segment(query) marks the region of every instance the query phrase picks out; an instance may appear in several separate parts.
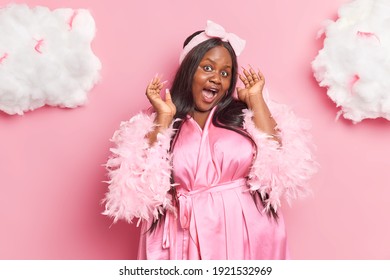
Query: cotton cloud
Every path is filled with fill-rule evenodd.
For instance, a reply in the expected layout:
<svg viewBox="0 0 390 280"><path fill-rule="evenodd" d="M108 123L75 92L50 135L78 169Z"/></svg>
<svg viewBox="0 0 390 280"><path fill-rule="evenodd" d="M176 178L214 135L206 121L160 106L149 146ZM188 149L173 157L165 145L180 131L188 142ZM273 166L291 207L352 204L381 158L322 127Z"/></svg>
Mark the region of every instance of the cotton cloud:
<svg viewBox="0 0 390 280"><path fill-rule="evenodd" d="M327 95L341 108L338 114L357 123L364 119L383 117L390 121L390 0L356 0L342 6L338 11L339 17L336 21L329 21L324 29L325 35L324 46L312 63L314 75L320 86L327 87Z"/></svg>
<svg viewBox="0 0 390 280"><path fill-rule="evenodd" d="M98 82L101 63L91 50L91 42L95 35L95 22L88 10L82 9L75 10L71 9L57 9L52 11L45 7L30 8L25 5L19 5L13 4L0 9L0 110L10 114L22 114L29 110L33 110L45 105L73 108L85 104L87 100L87 92Z"/></svg>

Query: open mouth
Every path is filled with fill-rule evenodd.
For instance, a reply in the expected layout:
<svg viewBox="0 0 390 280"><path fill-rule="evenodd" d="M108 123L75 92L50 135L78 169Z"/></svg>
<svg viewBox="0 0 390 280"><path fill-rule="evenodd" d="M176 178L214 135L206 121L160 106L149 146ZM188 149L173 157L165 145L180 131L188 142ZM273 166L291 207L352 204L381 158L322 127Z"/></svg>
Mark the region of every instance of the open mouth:
<svg viewBox="0 0 390 280"><path fill-rule="evenodd" d="M219 91L218 89L214 88L205 88L204 90L203 88L202 94L203 92L203 96L207 102L212 102Z"/></svg>

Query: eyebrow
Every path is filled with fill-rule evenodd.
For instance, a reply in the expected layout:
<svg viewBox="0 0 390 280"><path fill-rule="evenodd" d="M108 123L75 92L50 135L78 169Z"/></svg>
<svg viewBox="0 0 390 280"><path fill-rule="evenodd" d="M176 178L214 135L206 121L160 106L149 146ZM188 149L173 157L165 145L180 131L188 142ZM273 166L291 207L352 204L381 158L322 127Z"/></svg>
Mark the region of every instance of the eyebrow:
<svg viewBox="0 0 390 280"><path fill-rule="evenodd" d="M214 64L215 64L217 63L213 60L209 58L205 58L204 60L207 60ZM223 66L226 68L232 68L232 66L228 65Z"/></svg>

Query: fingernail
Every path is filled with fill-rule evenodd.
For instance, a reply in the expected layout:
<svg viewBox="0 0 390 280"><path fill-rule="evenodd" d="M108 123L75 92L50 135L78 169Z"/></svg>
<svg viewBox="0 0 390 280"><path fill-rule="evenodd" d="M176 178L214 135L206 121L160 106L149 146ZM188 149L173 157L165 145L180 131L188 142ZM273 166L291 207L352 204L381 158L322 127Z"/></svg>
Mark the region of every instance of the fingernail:
<svg viewBox="0 0 390 280"><path fill-rule="evenodd" d="M168 80L166 80L161 83L162 84L164 84L168 82Z"/></svg>

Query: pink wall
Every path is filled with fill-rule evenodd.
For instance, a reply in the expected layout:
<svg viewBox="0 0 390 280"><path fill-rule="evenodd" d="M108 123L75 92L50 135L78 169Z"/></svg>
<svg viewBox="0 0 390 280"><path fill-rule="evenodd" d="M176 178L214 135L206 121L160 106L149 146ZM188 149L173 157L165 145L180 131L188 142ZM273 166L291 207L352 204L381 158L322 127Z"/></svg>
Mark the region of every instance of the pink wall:
<svg viewBox="0 0 390 280"><path fill-rule="evenodd" d="M300 116L311 120L313 137L318 148L317 155L322 168L312 181L314 195L303 201L294 202L293 207L284 206L292 257L298 259L390 259L390 223L387 215L390 211L390 149L390 122L381 119L364 121L356 125L344 120L335 121L337 109L313 79L310 64L322 46L322 40L315 40L323 20L336 17L338 7L349 0L254 0L229 2L202 0L189 2L180 0L160 1L127 1L121 0L105 1L79 0L40 1L28 0L30 6L45 5L51 8L69 7L74 8L88 8L96 20L97 32L92 48L103 64L101 81L90 94L88 105L77 109L42 108L19 117L0 114L0 259L133 259L136 255L138 232L137 227L121 222L111 226L110 220L99 214L103 209L99 203L106 189L104 164L109 154L109 139L120 123L148 105L143 95L146 84L155 73L163 73L168 80L174 71L183 39L192 32L203 27L208 18L247 39L247 48L241 58L241 65L251 64L261 68L266 76L268 87L274 99L290 104ZM0 6L9 2L1 0Z"/></svg>

